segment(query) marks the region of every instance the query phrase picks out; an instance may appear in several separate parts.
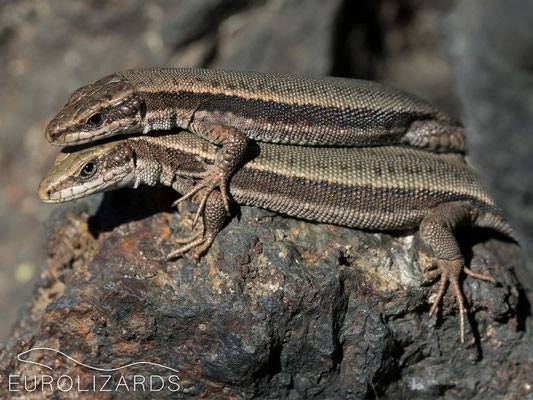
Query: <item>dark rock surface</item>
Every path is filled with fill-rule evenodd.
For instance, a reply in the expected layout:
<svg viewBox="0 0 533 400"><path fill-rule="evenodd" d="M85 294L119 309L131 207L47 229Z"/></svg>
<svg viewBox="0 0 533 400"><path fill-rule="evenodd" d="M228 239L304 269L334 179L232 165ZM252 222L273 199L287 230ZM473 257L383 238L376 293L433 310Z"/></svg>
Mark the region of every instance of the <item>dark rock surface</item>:
<svg viewBox="0 0 533 400"><path fill-rule="evenodd" d="M42 368L17 361L13 354L40 346L58 349L89 365L109 368L137 361L153 361L179 370L181 395L211 398L433 398L439 395L466 398L483 398L506 395L516 399L530 392L527 386L533 376L533 348L528 301L514 271L522 267L519 247L479 233L462 235L466 250L474 246L469 259L475 271L488 272L500 283L496 286L466 278L463 289L471 307L466 346L459 343L459 327L453 295L446 296L443 312L437 319L428 317L429 306L426 301L436 289L423 287L419 265L424 256L417 234L386 234L366 232L286 218L260 209L242 207L240 218L234 218L218 236L208 254L197 263L189 257L170 262L164 256L176 246L172 239L186 235L195 211L184 207L180 214L167 209L174 195L166 190L120 190L105 195L101 204L97 198L63 207L48 221L48 266L42 271L35 297L16 326L11 340L0 356L0 369L11 375L42 375ZM94 373L50 352L43 351L27 359L55 366L52 377L81 375L82 382L90 382ZM143 393L114 392L120 398L145 398ZM164 390L157 395L170 398L176 394ZM80 393L68 392L64 398L78 398ZM27 398L41 398L42 393L29 394Z"/></svg>
<svg viewBox="0 0 533 400"><path fill-rule="evenodd" d="M467 278L462 286L472 309L465 347L459 344L458 318L452 296L447 295L440 318L428 318L428 303L435 289L421 287L419 242L415 232L386 234L364 232L288 219L254 208L242 208L240 220L232 220L199 264L188 258L174 262L165 261L165 254L176 246L172 239L182 236L181 225L191 223L186 209L182 217L168 208L175 195L165 190L122 191L82 202L59 207L47 224L46 250L40 225L53 207L40 203L34 190L58 150L44 141L43 128L74 89L119 69L155 66L200 66L375 79L420 95L461 116L456 90L464 102L472 152L490 186L496 182L496 197L527 235L530 217L529 174L530 67L531 24L512 22L527 19L527 0L494 10L472 0L460 2L448 24L446 39L454 67L440 54L440 22L454 1L384 0L158 0L104 0L80 2L19 0L0 3L0 167L0 341L0 399L23 394L6 392L8 375L42 373L42 368L15 360L17 354L34 347L52 347L93 366L113 367L145 359L178 368L183 397L235 398L525 398L533 391L533 364L529 291L522 254L516 246L481 231L463 234L464 247L474 271L489 271L500 284L496 287ZM90 380L92 372L48 351L27 357L55 367L54 377L66 372ZM112 398L114 394L56 393L57 398ZM10 333L17 309L31 297ZM123 392L119 398L147 398L141 393ZM492 50L494 46L511 52L498 58ZM27 283L32 270L37 287ZM488 104L505 99L507 106ZM455 90L454 72L460 87Z"/></svg>

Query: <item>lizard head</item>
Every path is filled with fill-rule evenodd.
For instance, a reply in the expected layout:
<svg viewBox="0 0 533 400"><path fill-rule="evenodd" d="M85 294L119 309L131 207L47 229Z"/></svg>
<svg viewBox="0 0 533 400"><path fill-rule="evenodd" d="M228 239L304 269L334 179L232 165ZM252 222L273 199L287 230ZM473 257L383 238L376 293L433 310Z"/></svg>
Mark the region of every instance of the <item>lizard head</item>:
<svg viewBox="0 0 533 400"><path fill-rule="evenodd" d="M39 196L45 203L59 203L82 198L91 194L132 185L136 182L135 171L135 154L132 148L125 140L121 140L98 145L80 150L71 152L66 149L57 157L53 166L41 182L38 189Z"/></svg>
<svg viewBox="0 0 533 400"><path fill-rule="evenodd" d="M72 94L62 109L52 120L46 128L45 133L46 138L50 143L58 145L81 144L112 136L140 130L145 108L143 100L132 85L122 76L116 73L105 77L91 84L81 87Z"/></svg>

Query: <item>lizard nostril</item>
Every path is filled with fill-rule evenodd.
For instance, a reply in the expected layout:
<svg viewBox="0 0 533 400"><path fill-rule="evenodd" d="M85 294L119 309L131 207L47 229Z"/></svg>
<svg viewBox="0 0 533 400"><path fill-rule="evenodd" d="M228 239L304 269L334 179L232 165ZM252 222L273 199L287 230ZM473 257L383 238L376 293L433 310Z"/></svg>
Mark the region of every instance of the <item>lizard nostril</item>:
<svg viewBox="0 0 533 400"><path fill-rule="evenodd" d="M45 135L48 141L58 143L61 141L62 137L62 131L58 130L49 130L47 131L46 131Z"/></svg>

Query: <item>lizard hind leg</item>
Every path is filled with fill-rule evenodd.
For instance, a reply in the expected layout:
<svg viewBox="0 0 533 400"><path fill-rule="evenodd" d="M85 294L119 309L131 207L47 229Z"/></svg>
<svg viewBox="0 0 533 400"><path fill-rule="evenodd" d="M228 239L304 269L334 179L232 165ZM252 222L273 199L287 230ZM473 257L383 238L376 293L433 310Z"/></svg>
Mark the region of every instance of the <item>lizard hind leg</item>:
<svg viewBox="0 0 533 400"><path fill-rule="evenodd" d="M465 323L467 311L459 280L461 272L479 279L494 282L492 277L475 273L466 267L460 247L453 233L454 229L460 225L473 222L476 214L473 210L473 205L467 202L454 202L444 203L434 208L421 222L420 231L422 238L433 250L437 258L432 264L430 268L425 268L427 281L431 281L440 277L440 283L438 292L430 311L430 316L434 314L442 300L449 282L459 307L460 321L461 343L465 342Z"/></svg>

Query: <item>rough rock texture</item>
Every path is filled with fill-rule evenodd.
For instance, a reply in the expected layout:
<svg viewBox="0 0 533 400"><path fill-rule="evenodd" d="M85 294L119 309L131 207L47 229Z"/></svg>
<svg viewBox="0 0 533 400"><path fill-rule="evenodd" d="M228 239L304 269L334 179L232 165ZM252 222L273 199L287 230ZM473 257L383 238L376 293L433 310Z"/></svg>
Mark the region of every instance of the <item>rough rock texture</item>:
<svg viewBox="0 0 533 400"><path fill-rule="evenodd" d="M120 190L105 195L100 205L97 199L63 207L48 221L48 266L41 274L36 295L15 328L13 339L0 355L0 367L4 372L0 388L6 389L5 375L42 375L43 368L17 361L14 355L33 347L54 347L87 364L100 367L115 367L137 361L152 361L178 369L182 395L204 396L208 398L383 398L433 398L438 395L466 398L487 398L506 394L516 399L531 392L527 385L533 377L533 350L528 301L513 271L522 267L519 248L478 232L462 237L474 271L491 273L499 283L497 287L470 279L464 281L464 293L472 306L467 345L460 346L458 321L453 296L446 296L442 316L429 319L426 299L436 289L419 287L423 279L418 267L424 256L418 235L370 233L287 218L262 210L242 207L240 218L234 218L217 238L208 254L197 263L188 257L169 263L164 256L176 246L172 239L186 235L195 211L184 208L180 214L167 209L174 195L166 190ZM43 351L28 355L27 359L54 366L52 377L81 375L82 382L89 382L95 372L79 366L54 353ZM143 392L129 393L123 389L118 398L145 398ZM77 398L81 393L73 391L62 394L65 398ZM175 396L171 391L160 391L158 396ZM41 398L41 391L25 398Z"/></svg>
<svg viewBox="0 0 533 400"><path fill-rule="evenodd" d="M143 360L157 362L178 369L183 397L334 398L523 398L531 395L533 380L530 298L522 255L517 247L481 231L463 234L462 243L474 270L490 272L500 284L496 287L469 278L464 280L464 291L472 309L466 345L461 347L454 299L447 295L442 316L430 320L426 300L436 289L420 287L420 242L414 232L389 234L372 233L288 219L254 208L242 208L240 220L234 219L216 240L209 254L197 264L189 258L169 263L163 258L190 223L190 212L184 209L183 218L168 207L176 195L164 190L121 191L84 202L60 206L47 223L46 250L40 223L54 207L40 203L34 190L58 150L44 141L43 128L74 89L119 69L155 66L202 66L375 79L414 92L459 115L453 82L453 70L439 50L440 21L453 1L387 0L157 0L101 0L95 1L21 0L0 2L0 167L0 340L6 340L0 353L0 399L23 394L7 392L9 374L49 372L41 367L17 361L16 355L33 347L52 347L92 366L112 367ZM511 105L503 112L489 108L476 115L465 100L472 152L481 160L528 160L528 77L527 68L532 52L524 50L496 59L492 46L511 50L511 44L531 44L530 26L512 22L527 18L526 7L505 7L493 12L470 1L461 2L446 34L462 97L484 102L505 99ZM484 176L511 187L497 198L524 227L530 220L526 162L505 180L489 165ZM27 355L28 359L54 366L54 377L66 373L90 380L93 372L49 351ZM114 393L55 392L50 398L147 398L151 396L122 390L121 395ZM32 296L7 340L9 330L25 297ZM508 139L519 148L502 145L509 133L522 132L520 140ZM478 139L500 123L494 140ZM524 68L499 68L517 57ZM127 372L164 373L144 366ZM524 76L523 84L497 85ZM486 63L476 64L469 55L482 55ZM489 92L476 90L477 77ZM33 270L37 286L26 283ZM158 397L172 397L173 392L157 392ZM504 193L519 193L508 201ZM42 398L42 392L27 397Z"/></svg>

